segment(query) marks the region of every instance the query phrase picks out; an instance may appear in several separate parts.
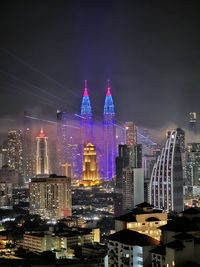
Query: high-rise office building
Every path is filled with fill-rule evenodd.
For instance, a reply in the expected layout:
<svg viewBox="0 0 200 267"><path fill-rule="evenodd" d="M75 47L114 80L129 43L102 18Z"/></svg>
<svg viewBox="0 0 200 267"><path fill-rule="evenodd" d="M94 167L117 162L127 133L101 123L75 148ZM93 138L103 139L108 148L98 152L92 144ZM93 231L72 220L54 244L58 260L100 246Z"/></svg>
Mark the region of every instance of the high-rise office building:
<svg viewBox="0 0 200 267"><path fill-rule="evenodd" d="M137 143L137 129L136 125L132 122L125 122L125 143L126 143L128 147L135 146Z"/></svg>
<svg viewBox="0 0 200 267"><path fill-rule="evenodd" d="M67 163L71 164L73 176L75 178L80 178L82 173L81 150L82 149L80 143L81 145L80 138L81 138L80 131L80 118L75 116L74 115L64 111L59 111L58 109L57 114L57 155L58 161L57 159L58 171L56 172L61 173L62 171L62 165L66 163Z"/></svg>
<svg viewBox="0 0 200 267"><path fill-rule="evenodd" d="M27 181L34 176L35 176L35 169L36 171L35 162L35 128L33 124L33 120L31 116L26 112L24 113L23 122L23 172L25 180L26 181Z"/></svg>
<svg viewBox="0 0 200 267"><path fill-rule="evenodd" d="M128 210L130 210L137 204L144 201L144 172L141 165L142 165L141 161L138 158L142 159L142 153L136 153L137 149L137 145L129 147L126 145L119 145L119 149L118 156L116 159L116 185L115 192L116 194L115 199L114 210L116 216L120 215Z"/></svg>
<svg viewBox="0 0 200 267"><path fill-rule="evenodd" d="M134 206L140 203L144 202L144 176L143 169L141 168L135 168L127 167L123 169L122 182L122 204L123 212L126 212L131 210L135 207Z"/></svg>
<svg viewBox="0 0 200 267"><path fill-rule="evenodd" d="M116 136L115 117L115 113L113 99L111 94L111 90L109 82L108 81L108 85L104 106L104 118L103 122L104 132L104 161L104 179L111 180L113 177L115 173L115 168L116 148Z"/></svg>
<svg viewBox="0 0 200 267"><path fill-rule="evenodd" d="M30 214L39 214L43 218L51 221L58 220L71 215L72 210L71 189L71 180L69 177L61 176L51 175L48 177L32 178L29 184L30 196Z"/></svg>
<svg viewBox="0 0 200 267"><path fill-rule="evenodd" d="M155 207L163 209L169 211L176 211L178 212L183 210L183 175L182 166L181 151L179 139L179 131L173 130L168 136L165 147L162 149L161 154L158 158L154 166L151 177L150 190L151 190L150 197L150 201Z"/></svg>
<svg viewBox="0 0 200 267"><path fill-rule="evenodd" d="M41 129L37 137L36 138L36 175L48 175L49 173L49 166L48 149L48 138L44 132L42 128Z"/></svg>
<svg viewBox="0 0 200 267"><path fill-rule="evenodd" d="M116 157L116 188L116 192L121 192L122 186L123 169L129 166L130 158L130 153L129 149L127 145L119 145L118 150L118 157Z"/></svg>
<svg viewBox="0 0 200 267"><path fill-rule="evenodd" d="M190 132L195 133L193 134L197 133L197 124L196 126L197 117L196 112L190 112L189 115L189 128Z"/></svg>
<svg viewBox="0 0 200 267"><path fill-rule="evenodd" d="M92 111L89 94L88 93L87 85L87 81L85 81L85 86L83 95L82 99L80 115L81 115L81 137L82 145L84 145L89 142L93 142L92 121Z"/></svg>
<svg viewBox="0 0 200 267"><path fill-rule="evenodd" d="M133 168L142 168L142 144L137 144L133 146L131 146L129 147L130 159L130 166Z"/></svg>
<svg viewBox="0 0 200 267"><path fill-rule="evenodd" d="M186 170L186 177L184 185L186 186L188 193L192 194L193 195L199 195L200 193L200 143L188 143L187 148L187 150L185 154Z"/></svg>
<svg viewBox="0 0 200 267"><path fill-rule="evenodd" d="M23 171L23 138L22 131L20 130L10 130L9 132L8 130L7 145L7 155L8 165L12 168L20 172L21 174Z"/></svg>
<svg viewBox="0 0 200 267"><path fill-rule="evenodd" d="M82 181L81 180L79 184L85 186L92 186L100 184L100 180L99 177L97 164L96 149L94 145L90 143L87 143L84 147L83 160L83 164Z"/></svg>

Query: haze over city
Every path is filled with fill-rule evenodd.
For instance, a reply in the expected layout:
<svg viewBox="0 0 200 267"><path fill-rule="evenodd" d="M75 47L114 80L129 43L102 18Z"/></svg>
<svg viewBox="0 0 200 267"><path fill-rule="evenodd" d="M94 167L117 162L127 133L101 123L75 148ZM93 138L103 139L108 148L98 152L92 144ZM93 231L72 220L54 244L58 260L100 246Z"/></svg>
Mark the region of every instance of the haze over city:
<svg viewBox="0 0 200 267"><path fill-rule="evenodd" d="M200 40L198 32L199 16L199 8L197 3L189 4L176 1L172 4L166 1L136 1L89 1L60 1L55 6L55 1L48 1L48 5L44 2L36 1L22 2L1 1L0 31L1 37L0 58L1 62L0 71L0 96L1 101L0 110L1 132L10 128L10 121L20 117L24 111L30 110L33 115L54 120L56 109L64 109L78 113L83 89L84 80L87 79L94 114L102 117L103 98L106 92L107 80L111 79L112 91L116 106L116 116L119 121L132 120L138 125L147 128L159 129L168 125L187 126L188 116L189 111L200 111L198 102L199 94L198 86L199 82L199 45Z"/></svg>
<svg viewBox="0 0 200 267"><path fill-rule="evenodd" d="M200 43L199 27L200 23L200 3L193 1L123 0L30 0L4 1L0 2L0 266L33 267L37 266L112 267L200 267L200 107L199 103Z"/></svg>

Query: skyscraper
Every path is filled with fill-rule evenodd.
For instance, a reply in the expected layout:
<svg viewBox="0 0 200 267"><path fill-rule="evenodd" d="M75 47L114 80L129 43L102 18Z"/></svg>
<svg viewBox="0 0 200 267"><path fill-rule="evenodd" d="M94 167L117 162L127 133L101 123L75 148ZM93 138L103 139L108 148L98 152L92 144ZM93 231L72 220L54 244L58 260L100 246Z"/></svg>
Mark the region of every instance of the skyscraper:
<svg viewBox="0 0 200 267"><path fill-rule="evenodd" d="M143 169L141 168L137 168L127 167L123 169L122 182L122 204L123 212L129 211L133 209L135 205L144 202L144 176Z"/></svg>
<svg viewBox="0 0 200 267"><path fill-rule="evenodd" d="M200 193L200 143L190 143L187 145L186 158L185 156L186 166L186 175L185 184L184 184L187 188L188 189L188 193L195 195L199 195Z"/></svg>
<svg viewBox="0 0 200 267"><path fill-rule="evenodd" d="M195 133L193 134L197 133L197 127L196 123L197 117L196 112L190 112L189 115L189 128L190 132Z"/></svg>
<svg viewBox="0 0 200 267"><path fill-rule="evenodd" d="M132 122L125 122L125 143L129 146L127 147L133 146L137 144L137 129L136 125Z"/></svg>
<svg viewBox="0 0 200 267"><path fill-rule="evenodd" d="M36 148L36 175L45 175L49 174L49 166L48 149L48 138L45 134L42 128L41 128L40 132L36 138L37 147Z"/></svg>
<svg viewBox="0 0 200 267"><path fill-rule="evenodd" d="M121 192L122 186L123 169L129 166L130 158L130 153L129 149L127 145L119 145L118 150L118 156L116 158L116 192Z"/></svg>
<svg viewBox="0 0 200 267"><path fill-rule="evenodd" d="M49 177L33 178L29 184L30 194L30 214L39 214L43 218L49 220L57 220L67 216L71 216L72 207L71 196L71 179L68 177L62 176L50 175Z"/></svg>
<svg viewBox="0 0 200 267"><path fill-rule="evenodd" d="M155 207L163 209L169 211L176 211L178 212L183 210L183 176L181 155L181 151L179 139L179 130L173 130L167 138L166 144L164 148L162 149L161 154L158 158L154 166L151 177L150 188L151 192L150 197L150 201Z"/></svg>
<svg viewBox="0 0 200 267"><path fill-rule="evenodd" d="M34 139L35 136L33 124L33 120L30 115L26 112L24 112L23 123L23 170L25 181L27 181L35 175L35 137Z"/></svg>
<svg viewBox="0 0 200 267"><path fill-rule="evenodd" d="M10 130L9 132L8 130L7 148L7 155L8 165L12 168L19 171L19 173L22 173L23 171L23 138L22 131L20 130Z"/></svg>
<svg viewBox="0 0 200 267"><path fill-rule="evenodd" d="M85 79L85 86L83 95L82 99L81 108L80 116L81 114L81 137L82 145L86 144L88 142L93 142L92 123L92 111L89 94L88 95L87 82Z"/></svg>
<svg viewBox="0 0 200 267"><path fill-rule="evenodd" d="M117 216L131 209L137 204L144 201L144 172L141 165L141 161L142 157L142 153L137 153L137 145L129 147L126 145L119 145L119 155L116 159L116 186L115 191L116 195L115 199L114 208L115 215Z"/></svg>
<svg viewBox="0 0 200 267"><path fill-rule="evenodd" d="M115 117L115 113L113 99L111 93L110 83L108 81L108 85L104 106L104 118L103 122L104 130L104 158L105 162L104 167L105 172L104 173L104 179L111 180L113 177L115 172L115 168L116 148L116 136Z"/></svg>
<svg viewBox="0 0 200 267"><path fill-rule="evenodd" d="M88 186L92 186L100 184L100 181L98 171L97 163L96 150L94 145L90 143L87 143L84 147L83 161L83 165L82 180L80 183L81 185Z"/></svg>
<svg viewBox="0 0 200 267"><path fill-rule="evenodd" d="M82 149L81 145L80 136L81 138L80 131L80 124L79 117L74 116L74 114L71 114L64 111L59 111L58 109L57 114L57 146L58 170L57 172L61 174L62 172L62 168L63 164L71 164L73 177L76 178L80 178L82 173L81 150Z"/></svg>

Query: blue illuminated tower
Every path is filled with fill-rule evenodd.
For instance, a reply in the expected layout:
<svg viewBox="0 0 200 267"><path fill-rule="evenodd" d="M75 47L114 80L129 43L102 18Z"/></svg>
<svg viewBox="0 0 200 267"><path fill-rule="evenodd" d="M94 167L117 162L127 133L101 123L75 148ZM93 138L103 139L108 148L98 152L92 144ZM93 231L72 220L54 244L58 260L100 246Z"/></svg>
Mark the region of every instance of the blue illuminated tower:
<svg viewBox="0 0 200 267"><path fill-rule="evenodd" d="M92 125L92 112L90 100L88 93L87 86L87 82L85 79L85 84L84 93L82 98L81 109L81 135L82 145L86 144L88 142L93 142Z"/></svg>
<svg viewBox="0 0 200 267"><path fill-rule="evenodd" d="M115 168L116 148L116 134L115 117L115 113L112 95L111 94L110 84L108 80L108 85L104 106L104 118L103 122L104 132L104 179L109 180L111 180L115 173Z"/></svg>

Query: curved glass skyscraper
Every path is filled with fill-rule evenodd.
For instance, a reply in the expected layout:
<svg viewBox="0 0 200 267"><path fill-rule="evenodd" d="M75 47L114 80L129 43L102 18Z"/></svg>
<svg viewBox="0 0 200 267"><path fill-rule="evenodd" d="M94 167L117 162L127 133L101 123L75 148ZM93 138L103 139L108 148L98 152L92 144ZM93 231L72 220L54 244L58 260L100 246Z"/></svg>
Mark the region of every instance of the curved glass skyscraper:
<svg viewBox="0 0 200 267"><path fill-rule="evenodd" d="M150 201L155 207L163 209L167 211L176 211L178 212L183 210L183 177L182 166L180 137L179 135L180 129L179 129L168 132L168 136L165 147L162 149L161 154L158 158L154 166L151 177L150 188L151 191L150 196Z"/></svg>

